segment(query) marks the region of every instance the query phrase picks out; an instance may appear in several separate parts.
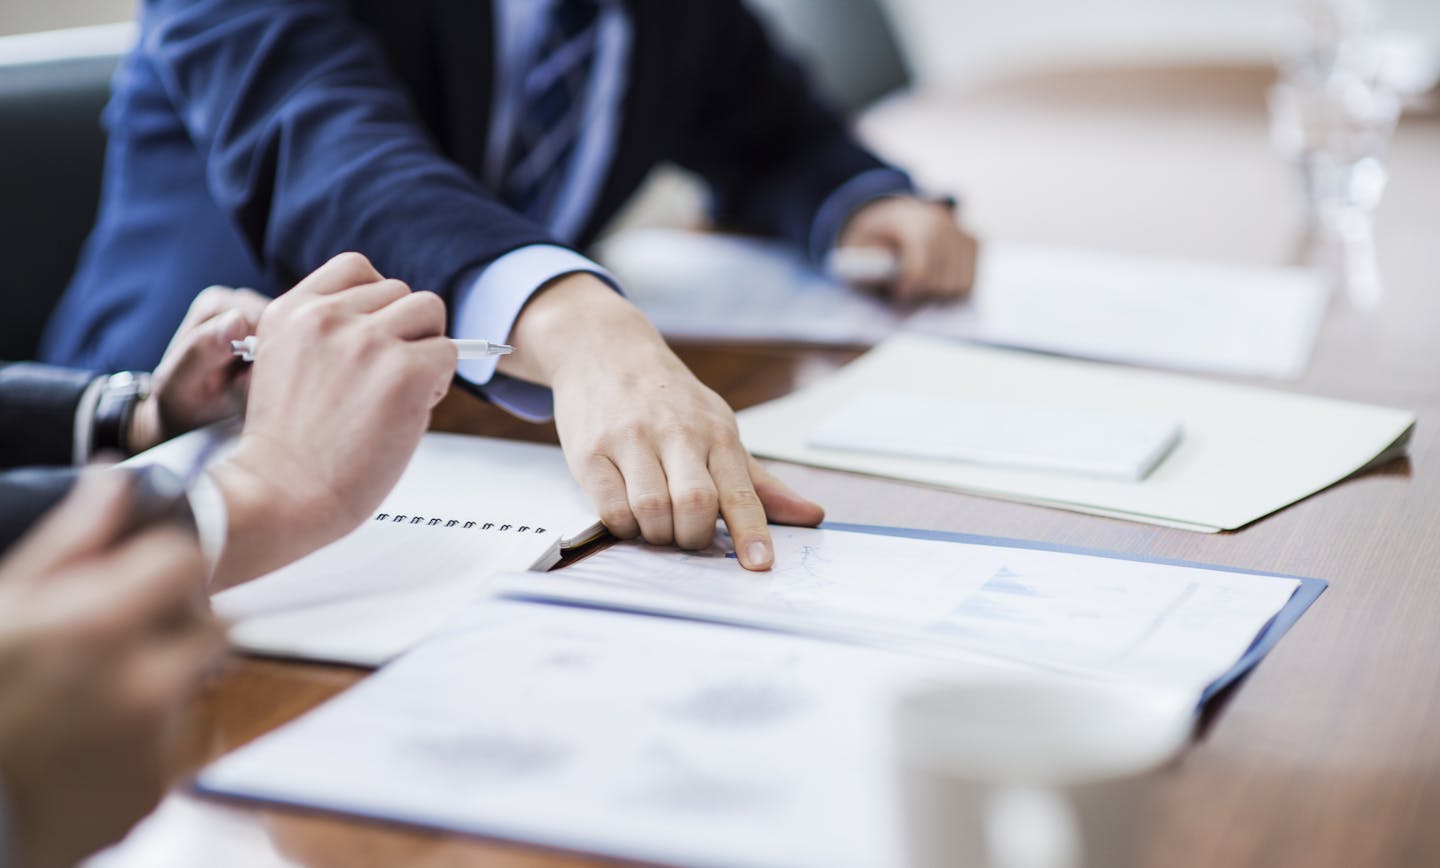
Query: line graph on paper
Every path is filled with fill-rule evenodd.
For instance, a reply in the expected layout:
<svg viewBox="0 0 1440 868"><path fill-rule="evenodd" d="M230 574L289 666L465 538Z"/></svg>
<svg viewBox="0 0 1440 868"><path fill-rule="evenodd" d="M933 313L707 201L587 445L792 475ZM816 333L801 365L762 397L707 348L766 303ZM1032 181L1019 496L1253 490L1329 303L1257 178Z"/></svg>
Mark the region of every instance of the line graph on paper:
<svg viewBox="0 0 1440 868"><path fill-rule="evenodd" d="M770 572L746 572L729 553L730 539L722 536L706 551L683 553L632 543L621 544L557 572L524 581L559 600L807 633L946 656L983 657L1047 668L1131 674L1197 683L1230 665L1287 598L1295 583L1290 580L1263 580L1222 570L994 544L959 542L820 529L772 527L776 563Z"/></svg>

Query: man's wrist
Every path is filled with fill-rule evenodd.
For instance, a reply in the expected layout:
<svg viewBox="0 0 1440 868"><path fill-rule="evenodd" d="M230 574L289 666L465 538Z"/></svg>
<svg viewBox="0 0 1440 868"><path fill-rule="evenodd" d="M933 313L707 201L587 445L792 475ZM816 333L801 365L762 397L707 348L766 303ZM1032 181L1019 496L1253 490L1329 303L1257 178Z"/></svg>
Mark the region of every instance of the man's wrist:
<svg viewBox="0 0 1440 868"><path fill-rule="evenodd" d="M663 346L663 340L653 326L636 307L594 274L572 273L558 278L535 292L517 319L510 335L518 350L501 362L501 369L511 375L551 385L565 368L579 365L592 368L603 355L653 344Z"/></svg>
<svg viewBox="0 0 1440 868"><path fill-rule="evenodd" d="M147 450L157 445L163 440L162 427L159 410L159 399L152 393L139 399L133 409L130 420L129 429L125 439L127 450L130 454L136 454Z"/></svg>
<svg viewBox="0 0 1440 868"><path fill-rule="evenodd" d="M214 591L264 574L342 536L347 529L345 505L305 484L306 475L298 469L286 469L284 460L268 453L256 454L253 440L249 442L242 441L235 451L205 471L224 502L227 526L220 564L214 572Z"/></svg>

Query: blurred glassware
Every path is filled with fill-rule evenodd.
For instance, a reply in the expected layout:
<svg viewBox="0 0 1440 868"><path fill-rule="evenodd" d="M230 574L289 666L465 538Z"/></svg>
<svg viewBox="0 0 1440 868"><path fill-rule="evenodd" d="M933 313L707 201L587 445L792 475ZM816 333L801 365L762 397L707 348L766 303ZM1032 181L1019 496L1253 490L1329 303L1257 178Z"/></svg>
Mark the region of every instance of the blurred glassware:
<svg viewBox="0 0 1440 868"><path fill-rule="evenodd" d="M1300 179L1305 211L1305 228L1314 264L1325 269L1358 309L1371 309L1380 302L1381 287L1373 240L1373 214L1386 184L1388 147L1401 111L1401 99L1386 83L1384 53L1369 28L1369 4L1360 0L1305 0L1300 11L1302 42L1281 60L1279 81L1268 92L1272 139L1278 152L1295 166Z"/></svg>

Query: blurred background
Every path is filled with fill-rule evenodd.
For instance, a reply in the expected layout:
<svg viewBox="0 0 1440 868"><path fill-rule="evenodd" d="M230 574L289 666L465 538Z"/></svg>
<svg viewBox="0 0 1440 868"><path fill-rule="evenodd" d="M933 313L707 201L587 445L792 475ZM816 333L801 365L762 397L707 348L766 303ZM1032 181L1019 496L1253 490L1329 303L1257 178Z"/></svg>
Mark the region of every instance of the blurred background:
<svg viewBox="0 0 1440 868"><path fill-rule="evenodd" d="M1093 246L1135 252L1274 264L1317 259L1312 238L1322 228L1355 254L1329 265L1376 304L1386 259L1427 255L1431 242L1412 221L1383 233L1377 260L1369 220L1387 220L1380 196L1397 165L1427 178L1437 164L1428 134L1392 144L1397 112L1433 113L1440 68L1440 2L1428 0L1092 0L1083 4L1058 0L749 0L814 71L831 98L851 112L862 137L884 156L904 166L930 191L960 196L962 218L983 237ZM0 209L0 255L20 268L12 283L28 288L26 304L0 325L0 357L24 358L68 275L92 219L104 142L97 120L115 60L133 38L131 0L0 0L0 185L11 207ZM703 222L704 193L692 178L672 169L660 171L615 226L692 225Z"/></svg>

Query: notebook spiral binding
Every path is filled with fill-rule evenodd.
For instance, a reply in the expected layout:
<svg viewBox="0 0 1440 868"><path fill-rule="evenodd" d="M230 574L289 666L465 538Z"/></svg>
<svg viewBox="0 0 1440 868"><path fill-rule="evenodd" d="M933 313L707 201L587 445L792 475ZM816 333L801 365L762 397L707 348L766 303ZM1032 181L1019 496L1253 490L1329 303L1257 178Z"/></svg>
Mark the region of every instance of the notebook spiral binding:
<svg viewBox="0 0 1440 868"><path fill-rule="evenodd" d="M547 531L545 527L504 523L468 521L407 514L379 512L372 521L449 528L488 530L507 532L543 534Z"/></svg>

